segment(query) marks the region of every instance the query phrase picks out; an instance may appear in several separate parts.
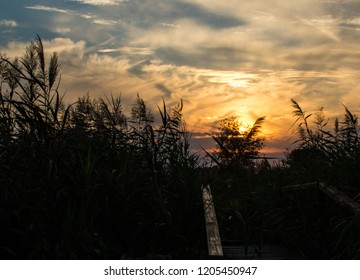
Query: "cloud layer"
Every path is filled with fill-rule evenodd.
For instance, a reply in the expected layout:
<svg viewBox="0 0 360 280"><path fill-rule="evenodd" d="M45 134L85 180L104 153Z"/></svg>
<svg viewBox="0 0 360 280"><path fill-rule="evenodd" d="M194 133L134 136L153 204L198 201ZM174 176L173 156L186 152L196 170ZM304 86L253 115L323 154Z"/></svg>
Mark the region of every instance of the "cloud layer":
<svg viewBox="0 0 360 280"><path fill-rule="evenodd" d="M309 111L324 105L330 118L342 113L341 103L346 104L354 113L359 112L360 104L359 92L360 60L358 45L360 38L360 2L350 0L332 1L259 0L240 2L233 0L188 0L160 1L140 0L118 1L114 0L44 1L31 0L24 5L20 1L6 2L7 12L0 8L0 49L10 55L21 55L26 44L37 33L42 36L48 50L59 52L63 68L63 89L67 91L68 101L88 92L93 96L120 92L124 103L132 104L138 92L155 110L162 97L170 104L175 104L181 97L184 101L184 115L190 129L200 139L215 131L219 120L232 114L238 115L246 122L252 123L257 117L267 115L267 120L264 131L269 139L268 150L275 151L289 136L289 128L293 121L289 98L294 98Z"/></svg>

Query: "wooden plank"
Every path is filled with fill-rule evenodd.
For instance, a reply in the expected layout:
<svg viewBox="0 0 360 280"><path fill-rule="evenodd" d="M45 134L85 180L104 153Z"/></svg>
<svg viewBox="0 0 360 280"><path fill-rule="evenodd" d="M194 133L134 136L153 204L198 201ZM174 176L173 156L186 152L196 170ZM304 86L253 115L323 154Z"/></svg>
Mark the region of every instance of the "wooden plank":
<svg viewBox="0 0 360 280"><path fill-rule="evenodd" d="M341 192L334 187L330 185L326 185L325 183L319 183L319 189L326 194L326 195L337 203L351 211L354 215L356 215L360 214L360 204L355 201L349 197L345 194Z"/></svg>
<svg viewBox="0 0 360 280"><path fill-rule="evenodd" d="M223 258L223 253L218 225L214 206L211 192L209 184L206 186L202 186L202 193L203 201L205 216L206 231L207 237L208 251L209 257L214 258Z"/></svg>

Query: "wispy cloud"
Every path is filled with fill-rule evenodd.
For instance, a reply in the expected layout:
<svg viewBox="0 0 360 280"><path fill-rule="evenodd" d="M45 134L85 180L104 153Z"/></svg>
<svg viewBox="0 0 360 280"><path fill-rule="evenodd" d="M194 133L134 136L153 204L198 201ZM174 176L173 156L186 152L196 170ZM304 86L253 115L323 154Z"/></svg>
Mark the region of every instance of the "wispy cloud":
<svg viewBox="0 0 360 280"><path fill-rule="evenodd" d="M96 18L98 19L94 19L93 22L100 25L105 25L109 26L119 24L117 23L121 23L121 20L114 20L104 19Z"/></svg>
<svg viewBox="0 0 360 280"><path fill-rule="evenodd" d="M334 40L335 41L339 42L340 41L340 37L338 35L339 30L338 29L338 19L334 18L330 15L326 15L328 16L316 17L318 18L305 19L303 20L304 24L308 25L321 32L325 35Z"/></svg>
<svg viewBox="0 0 360 280"><path fill-rule="evenodd" d="M67 14L75 16L79 16L86 19L92 19L97 17L89 13L85 14L86 13L81 13L71 10L66 9L62 9L54 7L40 5L36 5L34 6L28 6L25 8L29 9L43 11L54 12L58 13Z"/></svg>
<svg viewBox="0 0 360 280"><path fill-rule="evenodd" d="M130 0L71 0L73 1L80 2L86 4L98 6L109 6L118 5L124 2L128 2Z"/></svg>
<svg viewBox="0 0 360 280"><path fill-rule="evenodd" d="M101 53L118 53L130 55L134 55L147 56L152 55L154 54L154 50L150 48L140 47L124 47L120 48L111 48L101 49L96 52Z"/></svg>
<svg viewBox="0 0 360 280"><path fill-rule="evenodd" d="M352 28L360 30L360 17L355 17L357 18L351 18L343 21L340 25L343 27Z"/></svg>
<svg viewBox="0 0 360 280"><path fill-rule="evenodd" d="M0 26L11 27L17 27L18 25L18 23L16 21L12 20L0 20Z"/></svg>
<svg viewBox="0 0 360 280"><path fill-rule="evenodd" d="M32 6L26 6L25 8L34 10L47 11L52 12L56 12L61 13L68 14L72 13L72 11L64 9L60 9L58 8L52 7L41 5L36 5Z"/></svg>
<svg viewBox="0 0 360 280"><path fill-rule="evenodd" d="M59 8L40 5L37 5L33 6L29 6L25 8L30 9L44 11L53 12L71 15L74 16L78 16L82 18L92 20L92 22L99 25L110 26L115 25L122 22L120 19L114 20L102 18L90 13L81 13L74 10L63 9L59 9Z"/></svg>
<svg viewBox="0 0 360 280"><path fill-rule="evenodd" d="M171 23L167 23L161 22L162 23L158 23L162 26L172 28L179 28L182 26L175 24Z"/></svg>
<svg viewBox="0 0 360 280"><path fill-rule="evenodd" d="M62 34L67 34L71 32L71 29L69 28L56 27L54 31L57 33Z"/></svg>

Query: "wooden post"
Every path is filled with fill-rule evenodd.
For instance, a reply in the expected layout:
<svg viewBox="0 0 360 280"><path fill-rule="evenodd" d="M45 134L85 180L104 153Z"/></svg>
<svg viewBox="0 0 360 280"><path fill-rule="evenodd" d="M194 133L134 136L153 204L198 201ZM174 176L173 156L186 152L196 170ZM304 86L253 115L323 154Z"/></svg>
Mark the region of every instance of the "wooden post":
<svg viewBox="0 0 360 280"><path fill-rule="evenodd" d="M223 253L220 235L214 206L211 192L209 184L206 186L202 186L202 193L203 201L205 216L206 232L207 236L208 252L210 258L223 258Z"/></svg>

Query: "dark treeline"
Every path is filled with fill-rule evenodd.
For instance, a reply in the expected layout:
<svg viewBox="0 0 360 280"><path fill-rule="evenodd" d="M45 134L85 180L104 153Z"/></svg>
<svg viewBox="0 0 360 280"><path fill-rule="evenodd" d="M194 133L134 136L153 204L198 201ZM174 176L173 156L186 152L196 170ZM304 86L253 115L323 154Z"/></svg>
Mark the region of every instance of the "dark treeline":
<svg viewBox="0 0 360 280"><path fill-rule="evenodd" d="M164 100L158 108L159 123L155 122L155 117L140 96L135 99L129 116L125 115L120 98L111 96L97 99L85 96L72 105L65 105L59 92L60 65L55 52L47 61L41 40L38 36L27 48L22 58L10 59L2 53L0 63L0 220L2 231L0 254L4 259L98 259L143 258L199 259L207 257L203 207L201 197L201 184L211 184L222 236L226 239L238 240L244 244L258 247L269 242L286 247L294 258L360 258L359 220L317 191L280 192L279 188L286 185L318 181L329 182L354 199L358 198L360 190L359 173L360 147L359 126L356 117L345 107L345 119L335 121L333 130L326 130L327 123L322 111L316 112L314 126L309 123L312 116L304 112L296 101L292 100L299 134L297 147L287 154L285 160L273 167L258 155L266 140L258 135L265 117L260 118L246 131L240 132L237 118L224 119L219 125L219 133L213 135L216 150L206 153L212 164L208 165L189 149L190 137L182 117L182 100L176 106L168 107Z"/></svg>

